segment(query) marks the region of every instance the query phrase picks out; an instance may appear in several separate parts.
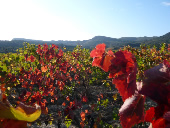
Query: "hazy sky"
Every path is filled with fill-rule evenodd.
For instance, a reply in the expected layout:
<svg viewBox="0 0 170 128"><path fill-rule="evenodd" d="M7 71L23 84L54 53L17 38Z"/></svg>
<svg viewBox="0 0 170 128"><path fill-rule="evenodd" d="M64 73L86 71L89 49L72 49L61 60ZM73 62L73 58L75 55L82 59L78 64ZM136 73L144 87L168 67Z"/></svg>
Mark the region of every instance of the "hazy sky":
<svg viewBox="0 0 170 128"><path fill-rule="evenodd" d="M0 0L0 40L10 40L13 38L22 38L42 40L46 41L51 40L85 40L93 38L95 36L104 36L116 38L124 37L128 37L159 36L163 35L170 31L170 0Z"/></svg>

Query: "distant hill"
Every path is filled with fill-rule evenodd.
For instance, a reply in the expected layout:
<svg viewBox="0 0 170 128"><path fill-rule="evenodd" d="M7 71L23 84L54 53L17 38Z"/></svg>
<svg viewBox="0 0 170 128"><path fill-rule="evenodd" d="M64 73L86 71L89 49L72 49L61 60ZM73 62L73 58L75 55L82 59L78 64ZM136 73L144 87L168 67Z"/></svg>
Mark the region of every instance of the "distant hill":
<svg viewBox="0 0 170 128"><path fill-rule="evenodd" d="M111 47L115 49L120 49L118 48L123 47L129 45L133 47L139 48L141 44L151 45L150 46L152 47L153 45L157 45L155 46L160 47L160 44L163 43L169 44L170 42L170 32L164 35L159 37L155 36L151 37L123 37L116 39L118 38L113 38L102 36L97 36L85 42L83 46L89 48L94 48L97 44L101 43L105 43L106 45L106 47Z"/></svg>
<svg viewBox="0 0 170 128"><path fill-rule="evenodd" d="M163 43L170 44L170 32L169 32L164 35L159 37L153 38L149 40L145 41L141 41L141 43L149 45L152 47L154 45L158 47L159 47L161 43Z"/></svg>
<svg viewBox="0 0 170 128"><path fill-rule="evenodd" d="M16 40L19 41L19 40L22 41L35 41L42 42L44 40L35 40L31 39L19 38L14 38L11 40L16 41Z"/></svg>
<svg viewBox="0 0 170 128"><path fill-rule="evenodd" d="M42 44L40 45L47 43L48 45L55 44L62 48L63 46L67 47L67 50L73 50L73 48L77 45L82 45L82 47L91 49L95 47L96 45L101 43L105 43L107 48L118 49L121 47L123 47L129 45L136 48L140 47L141 44L146 44L151 46L155 45L158 47L159 47L161 43L165 43L169 44L170 42L170 32L162 36L158 37L154 36L155 37L128 37L114 38L103 36L96 36L91 39L87 40L79 41L66 41L62 40L54 41L48 41L36 40L21 38L14 38L13 40L9 41L0 40L0 51L1 53L8 52L16 52L16 49L23 47L23 42L27 42L31 44L37 44L35 45Z"/></svg>

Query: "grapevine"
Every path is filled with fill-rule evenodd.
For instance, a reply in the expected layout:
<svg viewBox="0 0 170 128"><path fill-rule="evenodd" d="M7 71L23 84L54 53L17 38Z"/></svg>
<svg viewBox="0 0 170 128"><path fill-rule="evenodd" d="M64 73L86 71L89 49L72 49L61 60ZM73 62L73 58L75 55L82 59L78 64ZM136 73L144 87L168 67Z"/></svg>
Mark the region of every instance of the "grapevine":
<svg viewBox="0 0 170 128"><path fill-rule="evenodd" d="M31 125L34 121L40 124L43 120L46 124L51 124L56 121L57 121L59 127L63 121L68 128L71 123L75 123L77 127L98 127L102 126L108 127L112 127L112 125L106 123L103 119L101 110L109 108L110 106L118 101L123 104L120 108L117 115L118 109L114 108L113 116L113 120L119 120L123 128L130 128L137 124L145 122L150 122L153 128L160 127L168 127L170 124L169 118L170 108L170 88L169 84L170 76L170 70L169 49L163 44L159 51L154 48L147 48L141 45L141 50L132 48L130 46L118 51L105 51L105 44L98 44L95 49L90 52L88 49L82 49L81 46L77 46L73 51L68 51L66 52L54 44L50 46L46 44L37 46L26 43L23 49L19 49L17 53L13 53L1 54L0 59L0 113L0 127L7 127L14 123L13 127L27 127L27 123ZM106 89L111 91L116 90L119 90L112 93L112 100L107 98L107 94L102 91L97 96L93 96L91 88L97 88L93 85L101 85ZM145 101L147 97L157 103L156 107L145 108ZM54 109L55 110L49 109L51 105L62 106ZM3 114L5 110L9 114ZM11 113L12 109L15 114ZM119 94L122 99L119 99Z"/></svg>

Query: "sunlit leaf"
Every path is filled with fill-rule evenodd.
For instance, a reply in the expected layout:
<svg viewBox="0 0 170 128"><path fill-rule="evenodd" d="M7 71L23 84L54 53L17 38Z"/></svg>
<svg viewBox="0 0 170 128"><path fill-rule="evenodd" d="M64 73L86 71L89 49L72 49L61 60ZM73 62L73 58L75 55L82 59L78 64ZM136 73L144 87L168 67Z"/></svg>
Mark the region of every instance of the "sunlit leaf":
<svg viewBox="0 0 170 128"><path fill-rule="evenodd" d="M0 102L0 114L1 112L0 117L2 119L10 119L19 120L23 121L32 122L39 118L39 117L41 114L41 110L40 106L36 105L35 107L29 106L26 105L20 102L19 103L16 107L16 108L13 107L6 98L4 98L2 97L3 93L0 92L1 93L0 96L1 94L0 99L1 97ZM3 100L1 99L3 98Z"/></svg>
<svg viewBox="0 0 170 128"><path fill-rule="evenodd" d="M113 57L113 53L110 49L106 54L105 51L105 44L98 44L96 47L96 49L92 50L90 54L91 58L92 56L93 58L92 66L97 66L101 68L105 71L107 72L109 69L110 64L111 66L111 60Z"/></svg>
<svg viewBox="0 0 170 128"><path fill-rule="evenodd" d="M119 111L120 119L121 123L123 127L124 128L130 128L136 124L137 124L144 121L144 105L145 97L141 95L137 94L136 95L129 98L125 100L124 104L121 107Z"/></svg>
<svg viewBox="0 0 170 128"><path fill-rule="evenodd" d="M46 72L48 70L47 65L46 66L42 66L41 69L42 72Z"/></svg>
<svg viewBox="0 0 170 128"><path fill-rule="evenodd" d="M82 121L85 121L85 112L81 112L80 114Z"/></svg>

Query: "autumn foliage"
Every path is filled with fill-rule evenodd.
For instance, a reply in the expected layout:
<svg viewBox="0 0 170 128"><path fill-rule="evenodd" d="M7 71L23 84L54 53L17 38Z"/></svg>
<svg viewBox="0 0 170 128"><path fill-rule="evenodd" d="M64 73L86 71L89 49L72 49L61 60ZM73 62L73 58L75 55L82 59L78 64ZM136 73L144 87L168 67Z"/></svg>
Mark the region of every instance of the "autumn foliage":
<svg viewBox="0 0 170 128"><path fill-rule="evenodd" d="M48 106L54 103L63 107L60 109L56 108L58 120L64 119L66 122L72 120L76 122L78 127L83 127L88 126L96 128L101 121L101 114L94 120L94 111L99 110L98 104L103 103L104 107L109 102L107 98L105 101L103 93L98 94L96 101L97 103L90 103L91 98L88 91L90 85L96 84L101 84L108 85L107 80L111 80L111 82L117 89L124 103L119 110L119 119L123 128L130 128L137 124L144 122L149 122L151 123L150 127L157 128L161 128L170 127L170 67L169 54L165 53L163 48L158 54L154 48L149 52L144 48L140 51L128 47L122 50L114 52L110 50L106 51L106 44L101 44L97 45L96 48L89 53L89 51L85 49L81 50L80 47L76 47L74 51L70 52L65 52L56 45L48 46L47 44L43 45L38 45L36 49L35 46L27 44L27 48L20 50L20 53L14 54L6 54L0 57L0 123L0 127L5 128L9 127L12 123L13 128L27 127L27 122L33 122L38 119L42 115L50 115ZM147 110L145 110L145 101L147 97L157 103L157 107L151 107ZM21 88L22 90L17 97L14 89ZM10 103L8 99L11 96L15 102L16 103ZM117 94L113 95L115 101L117 98ZM80 111L78 117L74 112ZM88 106L88 108L84 109L83 106ZM84 89L77 89L81 87Z"/></svg>
<svg viewBox="0 0 170 128"><path fill-rule="evenodd" d="M101 68L105 71L109 71L109 77L114 79L111 80L115 85L121 95L124 102L122 106L119 111L120 120L123 128L130 128L136 124L146 121L151 123L153 128L164 128L170 126L170 83L169 85L170 79L170 64L168 60L164 60L161 64L145 71L144 74L144 79L140 82L136 82L137 67L137 63L136 59L132 53L126 50L123 51L121 50L113 54L111 51L105 52L105 44L99 44L90 54L93 59L93 66L97 66ZM152 107L144 113L144 103L146 97L148 97L157 103L157 107Z"/></svg>

